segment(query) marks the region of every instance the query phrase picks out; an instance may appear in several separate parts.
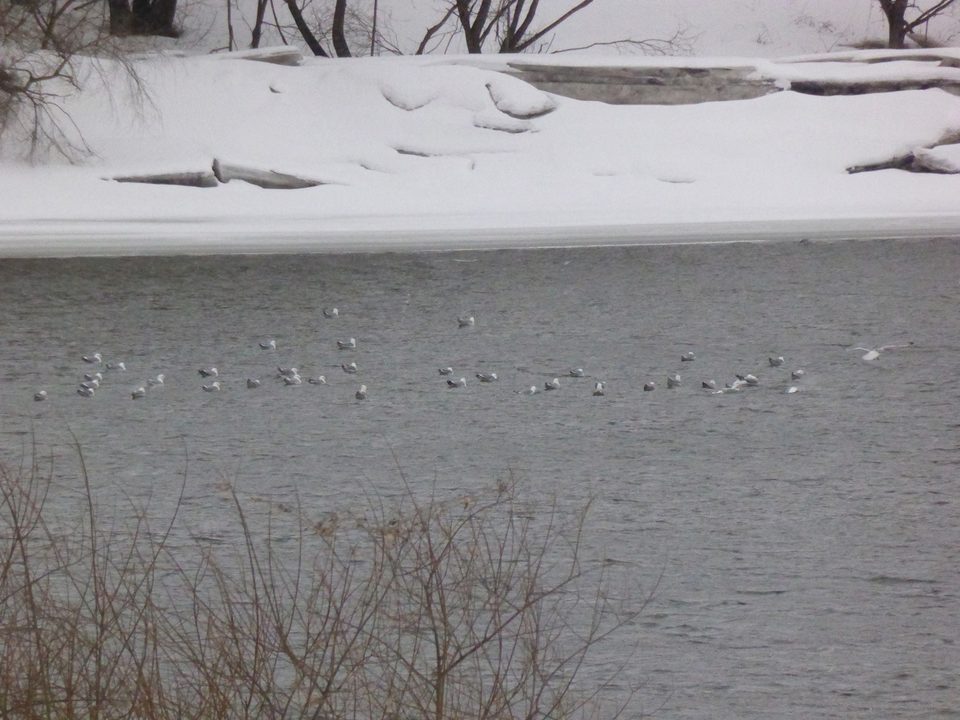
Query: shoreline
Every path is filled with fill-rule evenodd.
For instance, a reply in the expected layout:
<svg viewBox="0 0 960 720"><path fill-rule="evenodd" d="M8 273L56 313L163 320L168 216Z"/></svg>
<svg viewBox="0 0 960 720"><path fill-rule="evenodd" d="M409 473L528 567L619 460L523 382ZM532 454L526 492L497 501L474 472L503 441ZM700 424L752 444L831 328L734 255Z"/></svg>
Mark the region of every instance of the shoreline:
<svg viewBox="0 0 960 720"><path fill-rule="evenodd" d="M492 225L453 223L445 227L441 217L376 218L364 224L360 218L343 218L321 231L315 229L320 218L237 220L225 222L222 218L168 219L0 220L0 259L37 259L50 258L287 254L356 254L390 252L429 252L703 244L891 240L960 239L960 213L910 216L700 221L681 223L609 223Z"/></svg>

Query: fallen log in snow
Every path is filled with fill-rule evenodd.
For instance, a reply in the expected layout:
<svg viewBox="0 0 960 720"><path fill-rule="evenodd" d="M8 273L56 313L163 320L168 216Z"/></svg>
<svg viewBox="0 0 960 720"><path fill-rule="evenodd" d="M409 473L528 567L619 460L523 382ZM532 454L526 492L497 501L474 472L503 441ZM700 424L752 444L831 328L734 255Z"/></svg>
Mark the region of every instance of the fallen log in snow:
<svg viewBox="0 0 960 720"><path fill-rule="evenodd" d="M299 189L313 187L323 184L321 181L276 171L231 164L215 159L212 167L215 178L222 183L226 183L232 180L240 180L267 189Z"/></svg>
<svg viewBox="0 0 960 720"><path fill-rule="evenodd" d="M217 178L211 170L194 172L179 172L121 176L104 179L120 182L171 185L206 188L218 186Z"/></svg>

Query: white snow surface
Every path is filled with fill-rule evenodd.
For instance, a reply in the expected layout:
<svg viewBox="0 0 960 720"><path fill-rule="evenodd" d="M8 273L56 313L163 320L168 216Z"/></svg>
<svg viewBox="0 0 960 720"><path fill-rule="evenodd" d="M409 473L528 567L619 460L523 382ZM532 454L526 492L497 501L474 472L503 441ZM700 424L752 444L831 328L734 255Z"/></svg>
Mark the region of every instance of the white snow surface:
<svg viewBox="0 0 960 720"><path fill-rule="evenodd" d="M0 256L192 252L320 251L349 249L487 247L584 243L709 241L837 236L854 237L960 234L960 175L913 174L898 170L847 174L846 167L881 161L939 143L960 131L960 97L935 89L818 98L785 90L756 99L671 106L617 106L552 96L502 72L506 61L460 57L380 58L307 61L295 68L218 55L145 59L135 64L146 94L134 93L123 69L104 63L61 102L89 153L73 164L52 154L29 163L17 157L23 146L10 137L0 151ZM867 64L847 52L842 59L799 63L698 57L689 64L754 67L757 76L788 83L804 78L859 81L932 77L960 80L960 70L917 59ZM121 183L108 179L123 175L207 170L214 160L299 175L325 183L305 190L267 190L236 180L210 188ZM624 57L611 57L606 62L623 67Z"/></svg>

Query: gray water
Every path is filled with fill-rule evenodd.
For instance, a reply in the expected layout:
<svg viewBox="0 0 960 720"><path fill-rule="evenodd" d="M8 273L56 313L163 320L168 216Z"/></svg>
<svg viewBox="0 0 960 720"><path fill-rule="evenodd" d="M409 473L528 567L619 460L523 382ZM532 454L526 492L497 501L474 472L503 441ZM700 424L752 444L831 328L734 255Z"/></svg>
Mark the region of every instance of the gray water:
<svg viewBox="0 0 960 720"><path fill-rule="evenodd" d="M195 536L230 539L225 482L266 508L296 501L316 516L404 491L401 476L417 491L467 495L511 476L528 498L555 497L564 507L578 508L592 498L589 547L633 578L637 603L654 591L639 621L601 648L598 664L615 663L633 652L621 682L639 689L630 713L673 718L960 718L960 443L960 241L932 240L401 254L3 261L0 267L0 460L18 463L32 443L55 460L55 503L78 501L72 432L83 452L98 499L117 508L148 505L162 518L187 476L183 525ZM126 362L127 372L109 372L93 399L75 395L87 353ZM759 375L759 387L714 396L700 388L701 380L731 381L736 373ZM218 366L224 391L205 394L197 368ZM277 365L299 367L305 384L287 388L275 379ZM910 343L868 364L854 348ZM130 390L162 371L166 385L132 401ZM449 365L468 387L450 391L436 369ZM562 388L529 396L517 392L557 376ZM473 375L497 371L500 382L480 385ZM680 371L684 385L667 391L666 375ZM335 340L356 337L355 351L338 351ZM457 316L475 315L476 326L458 329ZM605 397L591 396L597 378L607 382ZM360 382L370 388L367 401L353 399ZM321 308L339 306L340 318L324 319ZM247 391L245 378L262 377L263 387ZM339 370L352 360L361 368L356 377ZM564 377L571 367L584 367L587 378ZM269 337L277 340L276 353L257 347ZM781 355L787 364L774 369L766 358ZM34 403L33 393L43 387L50 399ZM305 382L324 373L325 387Z"/></svg>

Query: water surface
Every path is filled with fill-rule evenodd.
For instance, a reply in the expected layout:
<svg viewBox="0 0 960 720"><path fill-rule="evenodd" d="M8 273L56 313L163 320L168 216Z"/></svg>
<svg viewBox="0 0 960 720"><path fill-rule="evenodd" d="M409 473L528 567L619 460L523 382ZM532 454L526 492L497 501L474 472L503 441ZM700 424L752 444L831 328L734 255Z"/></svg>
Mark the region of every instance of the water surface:
<svg viewBox="0 0 960 720"><path fill-rule="evenodd" d="M632 712L672 718L903 718L959 716L960 562L960 418L960 244L955 239L398 254L4 261L0 267L3 341L0 365L0 458L17 463L31 443L55 459L55 501L69 508L78 498L73 433L84 455L99 502L118 511L146 505L159 517L174 504L184 473L188 479L180 532L225 540L236 537L224 484L234 484L259 517L295 500L316 516L363 506L371 495L402 495L401 474L416 492L467 495L511 475L527 498L553 497L572 510L593 499L588 550L628 572L621 601L637 603L662 578L640 620L604 645L596 662L603 666L634 652L621 683L640 688ZM98 350L129 369L108 374L94 398L75 395L85 355ZM701 379L731 381L736 373L759 375L760 387L720 396L700 390ZM275 377L277 365L298 367L303 377L325 375L329 384L285 387ZM911 343L868 364L851 347ZM219 367L222 393L204 393L198 367ZM130 390L162 371L166 385L132 401ZM436 369L450 365L468 387L450 391ZM517 392L557 376L562 388L529 396ZM499 383L479 384L475 372L497 371ZM338 351L335 340L356 337L356 351ZM667 391L666 376L681 372L683 386ZM476 326L458 329L456 317L474 314ZM367 402L353 399L361 381L370 389ZM606 381L606 396L591 396L596 379ZM324 319L321 308L339 306L340 318ZM563 377L572 366L585 368L584 379ZM354 360L361 370L346 376L339 365ZM262 377L262 388L246 390L246 377ZM783 368L769 367L768 356L786 357ZM257 347L275 337L277 353ZM32 401L42 387L50 400Z"/></svg>

